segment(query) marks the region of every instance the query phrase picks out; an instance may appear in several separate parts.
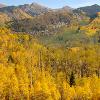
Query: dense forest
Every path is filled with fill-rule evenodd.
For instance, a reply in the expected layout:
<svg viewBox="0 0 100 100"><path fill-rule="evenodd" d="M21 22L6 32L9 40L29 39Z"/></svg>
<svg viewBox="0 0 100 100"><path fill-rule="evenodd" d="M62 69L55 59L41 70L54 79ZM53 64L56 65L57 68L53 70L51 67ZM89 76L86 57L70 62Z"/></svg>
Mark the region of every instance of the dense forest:
<svg viewBox="0 0 100 100"><path fill-rule="evenodd" d="M7 6L0 7L0 100L100 100L100 5L95 5L73 9L69 7L65 7L60 9L50 9L39 5L35 3L31 4L27 4L18 6Z"/></svg>
<svg viewBox="0 0 100 100"><path fill-rule="evenodd" d="M38 42L32 35L28 35L24 33L20 34L15 34L13 33L9 30L5 28L1 28L0 31L0 46L1 44L0 51L0 99L3 100L99 100L100 98L100 48L98 44L96 45L84 45L84 44L79 47L63 48L54 48L46 47L38 43Z"/></svg>

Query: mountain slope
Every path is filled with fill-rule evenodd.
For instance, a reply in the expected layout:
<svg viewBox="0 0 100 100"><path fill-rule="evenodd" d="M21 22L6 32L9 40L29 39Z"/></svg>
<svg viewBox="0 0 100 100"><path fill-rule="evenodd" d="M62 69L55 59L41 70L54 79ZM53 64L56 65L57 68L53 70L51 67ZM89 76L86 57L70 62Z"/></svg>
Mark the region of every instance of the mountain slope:
<svg viewBox="0 0 100 100"><path fill-rule="evenodd" d="M53 11L66 11L68 14L68 12L71 13L73 12L73 8L72 8L69 6L64 6L64 7L56 9L53 9Z"/></svg>
<svg viewBox="0 0 100 100"><path fill-rule="evenodd" d="M48 12L50 9L44 6L40 5L36 3L31 3L33 4L29 4L21 5L18 7L28 14L33 15L31 16L39 15L43 13Z"/></svg>
<svg viewBox="0 0 100 100"><path fill-rule="evenodd" d="M20 31L31 32L36 31L36 32L40 31L44 31L46 30L50 31L53 30L53 31L65 25L65 26L69 26L72 25L77 26L78 24L78 22L83 21L87 18L85 15L80 15L76 13L70 13L65 10L61 11L57 10L59 11L51 11L41 15L36 16L31 19L18 20L14 21L11 25L11 29L12 28L16 31ZM17 29L16 30L16 25L20 27Z"/></svg>
<svg viewBox="0 0 100 100"><path fill-rule="evenodd" d="M40 5L36 3L31 3L33 4L28 4L17 6L11 6L0 8L0 12L4 14L10 18L10 20L14 23L11 23L11 28L12 28L16 31L23 31L28 32L39 31L43 31L47 30L49 31L53 30L53 32L60 27L64 26L64 25L68 26L72 25L76 26L82 22L83 24L83 21L87 20L87 16L85 14L79 13L74 12L72 8L68 6L62 7L64 8L53 10L55 9L50 9L46 7Z"/></svg>
<svg viewBox="0 0 100 100"><path fill-rule="evenodd" d="M0 7L0 12L4 13L10 16L11 17L15 18L20 17L24 17L22 18L17 18L19 19L30 18L30 16L40 15L41 14L46 12L50 9L48 8L47 8L38 4L34 3L30 4L31 5L27 4L18 6L9 6L1 8ZM16 14L14 13L18 13L18 15Z"/></svg>
<svg viewBox="0 0 100 100"><path fill-rule="evenodd" d="M92 18L94 18L95 17L97 12L100 12L100 6L96 4L95 5L83 7L81 7L73 11L80 12L82 11L86 13L86 15L87 15Z"/></svg>
<svg viewBox="0 0 100 100"><path fill-rule="evenodd" d="M91 21L88 25L84 26L81 27L81 30L85 32L85 34L89 35L90 36L94 36L95 34L100 32L100 13L98 13L96 18Z"/></svg>
<svg viewBox="0 0 100 100"><path fill-rule="evenodd" d="M3 13L0 12L0 27L3 26L5 26L7 22L9 22L11 20L9 16L7 14Z"/></svg>
<svg viewBox="0 0 100 100"><path fill-rule="evenodd" d="M8 7L0 8L0 12L1 12L5 14L11 18L12 19L18 19L18 20L27 18L31 18L31 16L24 12L19 8L14 6L10 6Z"/></svg>
<svg viewBox="0 0 100 100"><path fill-rule="evenodd" d="M6 7L6 5L0 3L0 8Z"/></svg>
<svg viewBox="0 0 100 100"><path fill-rule="evenodd" d="M74 9L68 6L63 6L65 7L61 8L61 10L66 10L64 11L72 12L73 10Z"/></svg>

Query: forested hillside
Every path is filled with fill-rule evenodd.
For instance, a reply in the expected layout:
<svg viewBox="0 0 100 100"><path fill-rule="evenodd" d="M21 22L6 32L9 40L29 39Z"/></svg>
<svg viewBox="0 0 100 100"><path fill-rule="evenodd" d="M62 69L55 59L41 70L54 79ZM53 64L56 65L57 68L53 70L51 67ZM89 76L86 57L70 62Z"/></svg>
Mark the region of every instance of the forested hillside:
<svg viewBox="0 0 100 100"><path fill-rule="evenodd" d="M9 6L1 8L0 7L0 12L2 16L3 21L3 25L7 27L8 25L10 29L11 27L11 30L19 32L29 32L33 33L33 34L38 32L39 31L48 31L53 33L54 31L55 30L60 27L66 25L66 26L70 26L70 24L74 24L75 26L79 23L89 22L87 21L89 21L89 17L84 14L86 13L82 12L74 12L72 8L67 6L64 7L59 9L51 9L47 7L42 6L36 3L31 3L33 4L28 4L17 6ZM7 17L11 20L6 20L6 18ZM0 23L2 23L2 20L0 20Z"/></svg>
<svg viewBox="0 0 100 100"><path fill-rule="evenodd" d="M67 6L59 9L51 9L34 3L28 4L17 6L9 6L0 8L0 100L100 100L100 13L95 8L96 6L98 10L98 6L96 5L91 6L78 9L73 9ZM94 13L90 13L92 9L94 12L94 8L96 11Z"/></svg>
<svg viewBox="0 0 100 100"><path fill-rule="evenodd" d="M74 10L76 12L81 12L82 11L86 13L86 15L92 18L95 18L96 17L96 13L99 12L100 12L100 6L97 4L93 4L95 5L89 6L81 7Z"/></svg>
<svg viewBox="0 0 100 100"><path fill-rule="evenodd" d="M36 39L33 38L33 36L24 34L24 33L19 34L15 34L10 31L10 30L4 28L0 28L0 46L1 44L0 51L0 77L0 99L3 100L10 100L14 99L21 100L19 99L26 100L73 100L71 99L80 100L99 100L100 98L100 69L99 65L100 61L100 49L99 45L82 45L79 47L74 47L63 49L65 48L51 48L45 47L39 44Z"/></svg>

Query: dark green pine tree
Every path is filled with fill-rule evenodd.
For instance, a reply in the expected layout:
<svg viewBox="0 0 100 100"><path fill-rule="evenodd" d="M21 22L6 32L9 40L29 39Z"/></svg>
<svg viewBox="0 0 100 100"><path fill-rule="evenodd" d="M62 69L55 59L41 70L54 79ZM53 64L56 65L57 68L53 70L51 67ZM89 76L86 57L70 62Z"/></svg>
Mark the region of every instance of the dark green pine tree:
<svg viewBox="0 0 100 100"><path fill-rule="evenodd" d="M70 79L70 87L74 86L75 84L75 77L73 72L71 72Z"/></svg>
<svg viewBox="0 0 100 100"><path fill-rule="evenodd" d="M14 63L14 60L12 56L10 55L9 54L8 61L6 62L10 63Z"/></svg>

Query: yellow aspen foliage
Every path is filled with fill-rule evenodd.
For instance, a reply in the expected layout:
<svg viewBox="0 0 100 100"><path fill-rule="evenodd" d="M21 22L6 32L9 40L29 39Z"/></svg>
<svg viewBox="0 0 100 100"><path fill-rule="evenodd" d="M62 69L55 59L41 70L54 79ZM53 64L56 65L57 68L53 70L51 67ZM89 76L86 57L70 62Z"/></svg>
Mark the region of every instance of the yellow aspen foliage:
<svg viewBox="0 0 100 100"><path fill-rule="evenodd" d="M92 96L94 100L98 100L100 97L100 78L96 77L98 76L93 76L90 81L90 87L92 94Z"/></svg>
<svg viewBox="0 0 100 100"><path fill-rule="evenodd" d="M27 98L29 95L29 83L28 74L26 68L23 66L18 66L20 65L16 66L16 71L19 84L19 89L21 90L19 90L21 94L26 96Z"/></svg>
<svg viewBox="0 0 100 100"><path fill-rule="evenodd" d="M42 91L41 82L37 80L36 82L35 80L34 87L34 92L35 94L41 91Z"/></svg>
<svg viewBox="0 0 100 100"><path fill-rule="evenodd" d="M60 48L48 48L40 44L32 36L30 40L30 35L24 34L25 33L16 34L12 34L12 32L11 31L6 29L7 28L4 28L0 29L0 100L99 100L100 98L100 49L99 45L89 44L78 47ZM70 86L70 83L71 71L75 77L75 85ZM92 33L91 27L90 29L90 33ZM88 30L88 26L87 29L85 30ZM85 26L84 29L86 28Z"/></svg>
<svg viewBox="0 0 100 100"><path fill-rule="evenodd" d="M75 88L76 92L76 98L79 99L83 99L81 100L87 99L91 99L92 97L92 93L89 86L86 84L86 85L82 87L78 86Z"/></svg>
<svg viewBox="0 0 100 100"><path fill-rule="evenodd" d="M75 96L75 91L74 87L70 87L70 85L65 81L63 81L62 88L63 88L62 97L64 100L70 100L74 98Z"/></svg>
<svg viewBox="0 0 100 100"><path fill-rule="evenodd" d="M2 97L6 95L5 94L4 91L6 87L7 77L5 73L6 69L4 65L3 67L3 64L0 64L0 98L4 98Z"/></svg>
<svg viewBox="0 0 100 100"><path fill-rule="evenodd" d="M15 73L14 69L11 67L10 67L6 69L7 79L7 88L8 92L10 92L11 97L16 98L14 97L18 96L19 92L19 85L18 80Z"/></svg>

